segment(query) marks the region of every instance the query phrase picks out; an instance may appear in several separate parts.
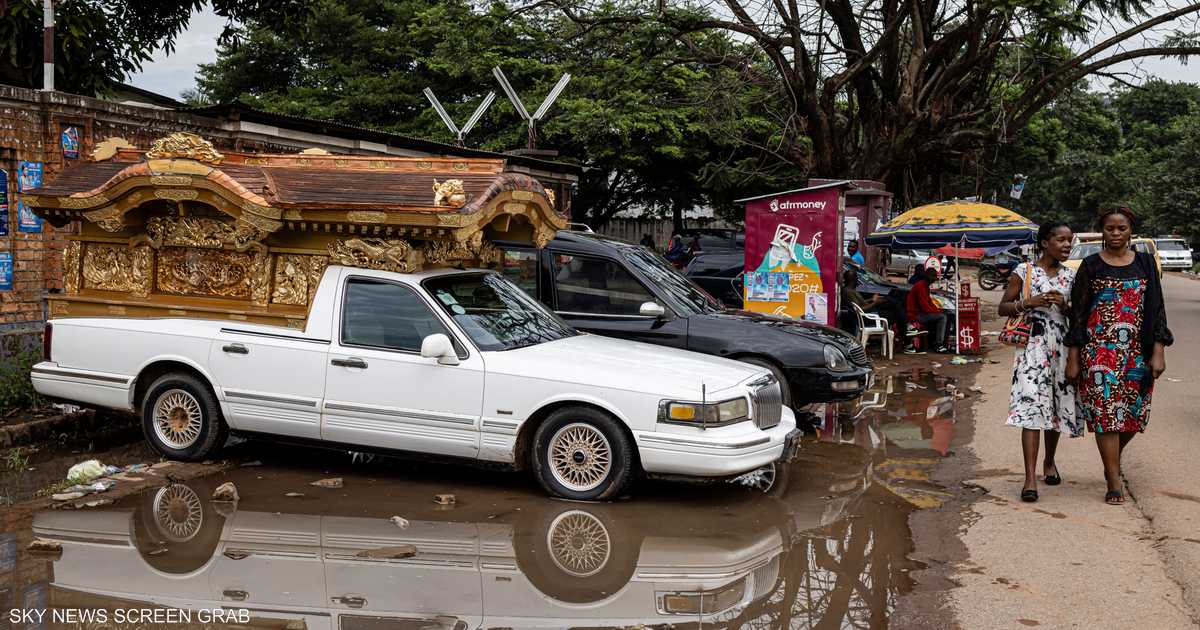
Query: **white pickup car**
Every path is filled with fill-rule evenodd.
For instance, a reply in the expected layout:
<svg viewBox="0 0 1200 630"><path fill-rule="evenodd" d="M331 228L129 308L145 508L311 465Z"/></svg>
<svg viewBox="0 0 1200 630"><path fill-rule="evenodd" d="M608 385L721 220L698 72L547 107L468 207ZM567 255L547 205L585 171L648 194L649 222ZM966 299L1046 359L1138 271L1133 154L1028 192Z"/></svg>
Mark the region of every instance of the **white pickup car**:
<svg viewBox="0 0 1200 630"><path fill-rule="evenodd" d="M617 497L637 475L721 477L751 471L795 452L799 437L792 411L782 405L779 386L769 372L753 365L674 349L579 333L499 274L483 271L441 270L410 274L329 266L318 287L303 331L224 320L83 318L54 320L46 325L46 359L32 369L35 390L51 399L140 412L146 438L167 457L184 460L206 459L233 433L357 450L377 450L493 461L531 469L548 493L577 500Z"/></svg>

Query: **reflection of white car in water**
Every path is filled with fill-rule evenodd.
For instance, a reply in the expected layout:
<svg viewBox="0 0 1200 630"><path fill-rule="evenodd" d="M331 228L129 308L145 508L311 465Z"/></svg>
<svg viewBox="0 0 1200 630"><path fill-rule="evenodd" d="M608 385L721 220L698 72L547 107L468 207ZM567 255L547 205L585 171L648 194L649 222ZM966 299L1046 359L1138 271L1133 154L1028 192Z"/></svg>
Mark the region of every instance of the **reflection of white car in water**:
<svg viewBox="0 0 1200 630"><path fill-rule="evenodd" d="M712 511L672 510L672 518L642 535L619 515L623 506L547 503L541 514L524 516L515 523L414 520L404 529L385 519L229 509L223 516L200 485L171 484L146 495L134 510L51 511L34 517L35 535L62 542L63 551L53 568L56 605L127 608L138 602L179 609L245 608L259 621L303 622L307 628L448 628L623 626L643 624L709 623L729 618L776 589L786 526L763 518L733 518L732 527L712 527ZM418 548L415 557L384 560L358 556L361 551L405 544Z"/></svg>

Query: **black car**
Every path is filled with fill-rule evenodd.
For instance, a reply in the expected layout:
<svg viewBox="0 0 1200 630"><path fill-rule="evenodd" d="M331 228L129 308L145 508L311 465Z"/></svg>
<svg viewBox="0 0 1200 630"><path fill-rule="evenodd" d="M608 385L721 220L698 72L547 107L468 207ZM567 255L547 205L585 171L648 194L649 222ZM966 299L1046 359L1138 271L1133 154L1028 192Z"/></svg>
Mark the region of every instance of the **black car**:
<svg viewBox="0 0 1200 630"><path fill-rule="evenodd" d="M730 310L676 271L658 255L638 245L594 234L563 231L542 250L502 242L505 274L527 292L538 297L574 327L582 331L686 349L748 362L770 369L784 385L784 398L791 407L821 401L853 399L868 387L873 368L862 346L852 337L837 329L809 322L786 320L751 312Z"/></svg>

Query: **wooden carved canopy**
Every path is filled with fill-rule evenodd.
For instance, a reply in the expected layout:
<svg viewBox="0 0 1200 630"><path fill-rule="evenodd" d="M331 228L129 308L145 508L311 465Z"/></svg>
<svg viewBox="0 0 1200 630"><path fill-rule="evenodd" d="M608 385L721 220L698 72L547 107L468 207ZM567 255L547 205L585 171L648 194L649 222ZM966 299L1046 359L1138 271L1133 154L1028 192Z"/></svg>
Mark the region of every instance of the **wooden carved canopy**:
<svg viewBox="0 0 1200 630"><path fill-rule="evenodd" d="M327 263L406 272L447 265L494 266L502 256L491 242L501 240L544 246L567 221L556 209L553 194L530 176L507 171L504 159L364 157L311 152L289 155L222 153L198 136L181 133L161 139L145 152L114 142L103 159L65 169L53 182L18 196L45 220L60 227L78 220L81 231L70 238L64 257L64 294L51 296L51 315L132 315L219 317L302 326L312 294Z"/></svg>

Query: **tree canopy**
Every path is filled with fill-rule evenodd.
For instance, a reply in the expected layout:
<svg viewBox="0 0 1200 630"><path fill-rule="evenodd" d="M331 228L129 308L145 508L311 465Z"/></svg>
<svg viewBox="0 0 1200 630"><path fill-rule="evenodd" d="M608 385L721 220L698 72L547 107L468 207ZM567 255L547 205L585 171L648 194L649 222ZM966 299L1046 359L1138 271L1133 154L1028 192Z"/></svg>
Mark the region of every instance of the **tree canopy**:
<svg viewBox="0 0 1200 630"><path fill-rule="evenodd" d="M306 15L306 0L140 0L58 0L55 4L55 89L85 95L101 94L139 69L159 49L172 50L177 37L185 30L193 13L208 4L217 14L233 21L256 19L282 25ZM41 88L43 73L43 4L41 0L4 0L0 5L0 83L24 87ZM222 37L228 39L233 35L232 22Z"/></svg>
<svg viewBox="0 0 1200 630"><path fill-rule="evenodd" d="M239 40L220 47L216 63L201 66L195 100L221 102L237 99L268 110L347 123L450 142L455 140L421 93L430 86L455 120L464 122L487 91L500 91L490 71L501 66L532 112L563 73L572 73L572 81L538 128L540 147L560 151L560 158L577 162L585 168L576 197L576 217L598 226L622 210L639 208L676 216L699 203L728 207L730 200L773 174L755 172L753 177L730 176L752 153L747 142L767 141L775 131L772 123L755 112L756 92L730 93L722 87L733 78L728 70L685 58L686 51L667 29L657 24L580 26L553 9L514 12L507 2L483 4L463 0L317 0L308 20L284 26L252 20L239 31ZM468 145L502 152L525 144L525 126L502 94L467 138ZM698 39L700 46L731 46L721 33Z"/></svg>
<svg viewBox="0 0 1200 630"><path fill-rule="evenodd" d="M1123 87L1102 94L1075 89L1032 118L1010 146L1003 147L987 164L982 188L1005 196L1012 173L1020 172L1029 176L1021 202L1022 211L1035 220L1065 219L1077 230L1093 230L1096 211L1119 205L1131 206L1143 221L1138 231L1147 234L1176 233L1200 242L1200 85L1153 80L1137 87ZM959 182L959 189L973 190L975 182Z"/></svg>

